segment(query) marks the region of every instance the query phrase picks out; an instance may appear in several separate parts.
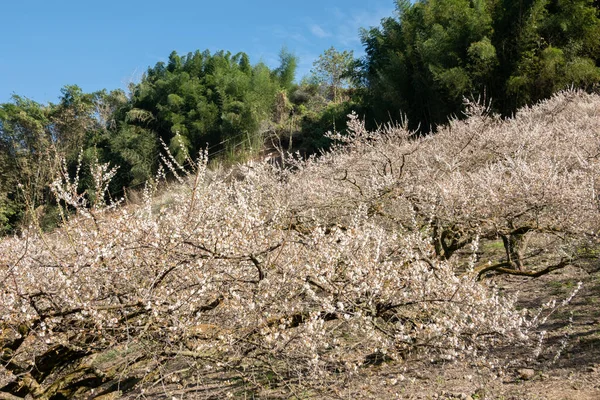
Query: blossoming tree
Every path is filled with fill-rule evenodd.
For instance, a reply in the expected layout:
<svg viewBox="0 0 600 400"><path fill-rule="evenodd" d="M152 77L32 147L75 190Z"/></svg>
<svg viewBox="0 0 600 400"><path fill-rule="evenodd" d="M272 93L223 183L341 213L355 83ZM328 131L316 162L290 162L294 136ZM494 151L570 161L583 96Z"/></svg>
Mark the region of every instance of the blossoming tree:
<svg viewBox="0 0 600 400"><path fill-rule="evenodd" d="M516 311L513 298L502 296L476 278L485 272L531 273L524 242L558 260L545 270L573 260L582 242L594 237L598 215L595 180L598 170L599 98L578 93L564 93L505 122L478 112L464 122L454 122L433 136L417 138L398 126L371 133L352 115L349 136L333 136L347 143L320 157L303 161L290 159L283 169L266 164L247 164L242 177L208 171L206 155L201 153L193 174L184 173L173 157L164 159L181 185L165 182L147 186L142 204L117 206L102 199L114 170L103 164L91 169L97 186L93 197L77 192L77 185L66 172L51 186L58 199L74 212L56 232L44 233L32 226L21 235L0 241L0 397L54 398L132 390L157 390L169 383L169 395L193 393L196 398L280 390L290 395L299 390L332 391L373 362L407 359L418 353L444 357L482 356L491 344L526 342L534 326L524 311ZM501 238L506 248L505 259L491 265L479 266L478 240ZM471 249L465 257L458 257L458 250Z"/></svg>

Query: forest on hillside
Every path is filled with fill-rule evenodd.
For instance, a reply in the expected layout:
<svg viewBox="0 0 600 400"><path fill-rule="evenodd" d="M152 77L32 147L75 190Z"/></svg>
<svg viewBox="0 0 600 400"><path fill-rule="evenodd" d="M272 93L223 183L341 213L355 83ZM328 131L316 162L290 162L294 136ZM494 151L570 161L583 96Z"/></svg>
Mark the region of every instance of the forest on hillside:
<svg viewBox="0 0 600 400"><path fill-rule="evenodd" d="M595 92L600 81L600 5L594 0L426 0L414 2L396 1L396 14L382 20L380 26L364 29L360 33L366 56L355 59L352 52L327 49L315 62L312 74L299 81L296 72L298 57L282 48L279 67L271 69L261 62L253 64L245 53L196 51L183 55L172 52L168 61L149 68L138 83L131 84L127 92L114 89L85 94L76 84L63 87L58 103L41 104L16 94L9 103L0 104L0 234L14 233L35 220L47 229L56 226L60 219L57 203L47 186L57 175L63 159L72 175L80 166L106 162L119 167L109 187L109 195L117 198L155 178L162 162L159 154L166 146L180 163L206 149L211 158L231 162L254 158L266 151L299 152L306 157L330 146L326 131L344 131L348 114L355 110L372 129L386 122L408 119L409 127L425 135L450 119L463 117L465 98L487 102L493 111L508 118L519 108L546 98L560 90L573 87ZM92 177L83 172L78 184L93 199Z"/></svg>

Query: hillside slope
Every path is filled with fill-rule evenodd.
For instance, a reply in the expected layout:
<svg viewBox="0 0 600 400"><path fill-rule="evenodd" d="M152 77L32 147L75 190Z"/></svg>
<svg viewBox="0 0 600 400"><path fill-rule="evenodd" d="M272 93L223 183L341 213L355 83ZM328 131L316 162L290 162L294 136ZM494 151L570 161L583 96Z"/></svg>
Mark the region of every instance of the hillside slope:
<svg viewBox="0 0 600 400"><path fill-rule="evenodd" d="M410 383L401 372L422 362L468 364L502 377L517 361L542 357L548 316L559 316L581 289L576 274L568 291L557 296L558 304L533 302L529 310L508 290L501 290L489 277L507 273L523 279L592 267L597 263L597 233L600 215L596 183L600 170L600 97L579 92L564 92L507 120L488 115L480 105L468 104L469 119L453 122L433 136L417 137L398 125L367 133L355 115L350 115L348 135L332 135L341 145L320 157L304 161L288 158L282 167L258 163L243 165L235 176L210 174L205 155L201 153L193 174L184 173L168 155L164 162L183 184L175 186L163 183L147 187L140 207L119 207L99 201L91 205L68 175L51 185L59 200L78 212L57 231L47 235L33 227L22 235L0 241L0 398L93 398L97 395L208 398L235 397L333 397L348 394L410 397ZM99 165L92 172L101 194L112 175L110 167ZM379 392L389 377L392 386ZM586 295L597 298L597 286ZM162 202L153 196L163 190Z"/></svg>

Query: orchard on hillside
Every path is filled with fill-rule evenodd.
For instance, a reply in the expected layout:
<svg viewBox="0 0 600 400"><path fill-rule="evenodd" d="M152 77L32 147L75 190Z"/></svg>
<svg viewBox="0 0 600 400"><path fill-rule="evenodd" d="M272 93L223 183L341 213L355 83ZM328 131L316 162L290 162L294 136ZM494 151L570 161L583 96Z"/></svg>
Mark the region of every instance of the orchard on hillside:
<svg viewBox="0 0 600 400"><path fill-rule="evenodd" d="M201 152L190 175L167 153L162 161L180 183L176 185L161 172L156 184L146 186L140 205L117 205L103 199L115 169L103 164L93 164L89 173L95 183L94 196L78 192L77 178L70 177L66 168L51 187L61 205L76 214L64 212L65 223L55 231L47 234L34 225L20 235L0 241L0 397L58 398L115 392L164 390L164 395L206 397L261 395L273 390L288 396L311 392L323 396L334 393L370 365L424 356L448 360L472 356L494 367L498 361L489 356L489 348L509 344L531 344L540 317L515 308L515 298L503 296L479 277L495 271L534 275L574 262L587 254L581 250L595 244L599 213L596 180L599 175L600 97L577 92L564 92L503 122L480 107L470 104L468 120L453 122L437 134L421 138L398 125L368 133L355 115L350 116L348 135L331 134L341 144L319 157L302 160L289 156L280 167L259 162L240 166L238 174L208 171L206 152ZM500 239L507 250L503 259L481 265L480 242Z"/></svg>
<svg viewBox="0 0 600 400"><path fill-rule="evenodd" d="M339 203L341 211L361 202L367 205L368 214L392 230L427 231L438 259L449 259L456 252L482 240L502 240L505 250L504 257L491 264L474 266L482 274L491 270L520 275L537 276L585 259L589 253L585 250L597 243L600 214L598 192L600 114L598 96L576 91L565 91L533 107L525 107L512 119L504 120L488 113L486 107L466 102L468 119L452 121L432 136L416 137L402 127L391 126L374 133L365 132L364 125L353 115L350 122L351 136L334 136L346 145L316 161L314 173L326 180L321 197L327 203ZM309 183L314 192L316 186L314 176ZM324 218L335 218L342 214L338 212Z"/></svg>

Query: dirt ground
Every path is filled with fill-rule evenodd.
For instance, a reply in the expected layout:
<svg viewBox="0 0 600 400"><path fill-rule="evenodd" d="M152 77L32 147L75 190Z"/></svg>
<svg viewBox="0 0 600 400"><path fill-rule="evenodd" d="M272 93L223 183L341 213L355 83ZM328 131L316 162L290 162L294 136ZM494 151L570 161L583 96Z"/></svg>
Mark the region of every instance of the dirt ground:
<svg viewBox="0 0 600 400"><path fill-rule="evenodd" d="M299 399L468 399L538 400L547 399L600 400L600 264L597 260L584 268L567 267L536 279L502 275L487 279L505 293L518 295L520 307L535 310L554 299L558 304L572 295L582 281L581 288L570 303L549 315L546 322L535 331L547 331L540 346L497 348L491 349L487 359L493 364L487 364L481 361L437 361L429 359L387 362L365 368L344 388L336 392L330 387L325 386L323 392L306 391L293 397ZM120 391L105 387L105 395L99 390L88 392L76 397L83 399L111 400L120 398L135 399L168 399L223 398L227 392L199 386L193 387L162 383L142 392L138 389L124 390L125 382L120 382ZM252 394L246 398L289 398L289 392ZM215 376L215 383L224 379ZM214 394L206 396L207 391Z"/></svg>
<svg viewBox="0 0 600 400"><path fill-rule="evenodd" d="M496 367L461 361L438 363L426 360L408 362L403 365L385 364L371 369L370 373L342 394L340 398L360 398L381 399L388 398L411 399L477 399L530 400L553 399L595 400L600 399L600 267L591 265L586 268L569 267L535 279L510 276L499 276L492 278L499 288L508 293L519 292L519 306L534 309L551 300L561 302L573 292L581 280L583 286L569 304L553 313L539 329L548 331L540 347L497 349L492 350L492 357L497 357ZM535 357L536 350L540 350L539 355Z"/></svg>
<svg viewBox="0 0 600 400"><path fill-rule="evenodd" d="M569 304L556 310L537 331L546 330L547 334L539 346L491 349L490 359L494 360L494 367L481 362L463 361L433 362L429 359L386 363L366 368L344 389L333 393L329 387L322 392L307 391L291 398L304 399L451 399L477 400L490 399L513 400L600 400L600 266L591 265L586 269L571 267L534 279L503 275L490 278L505 293L519 293L519 306L533 310L552 300L560 302L569 297L582 281L582 287ZM193 399L207 388L186 388L178 391L173 385L144 393L143 398L162 399ZM268 398L277 399L290 398L288 394L270 392L246 398ZM140 398L140 392L134 391L127 395L128 399ZM217 394L209 398L221 398Z"/></svg>

